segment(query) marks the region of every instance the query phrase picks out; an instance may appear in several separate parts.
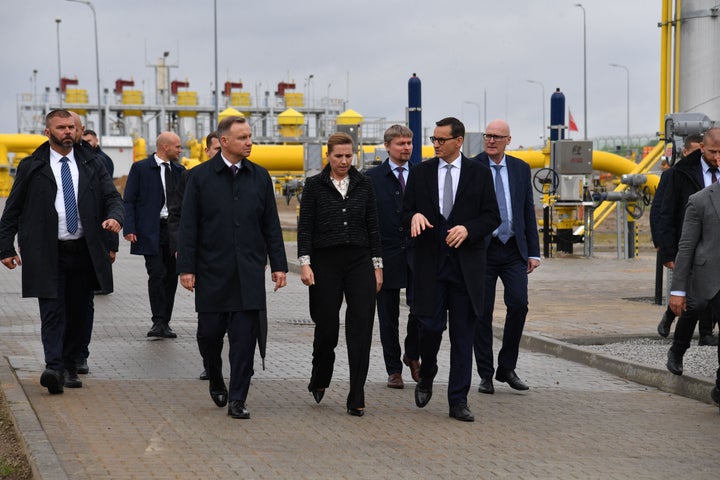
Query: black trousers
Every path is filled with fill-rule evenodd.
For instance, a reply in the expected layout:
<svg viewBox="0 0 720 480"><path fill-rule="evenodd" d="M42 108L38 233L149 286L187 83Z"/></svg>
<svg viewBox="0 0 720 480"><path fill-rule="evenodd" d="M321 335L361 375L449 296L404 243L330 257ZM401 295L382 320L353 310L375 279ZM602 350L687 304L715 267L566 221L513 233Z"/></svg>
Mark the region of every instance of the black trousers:
<svg viewBox="0 0 720 480"><path fill-rule="evenodd" d="M350 371L350 390L347 397L347 409L365 408L364 385L367 377L375 309L376 285L373 265L368 248L341 246L313 251L311 258L315 281L315 285L309 287L309 298L310 314L315 326L313 348L312 374L308 389L311 391L328 387L332 378L335 358L335 348L338 342L339 330L339 314L344 296L346 303L345 333Z"/></svg>
<svg viewBox="0 0 720 480"><path fill-rule="evenodd" d="M78 357L82 345L87 306L92 295L96 280L91 259L85 239L64 242L58 241L58 294L56 298L38 298L41 321L41 335L44 351L46 368L61 371L75 371L75 362Z"/></svg>
<svg viewBox="0 0 720 480"><path fill-rule="evenodd" d="M433 316L418 316L420 327L419 341L421 366L420 373L421 380L433 380L438 371L437 357L442 340L443 331L449 324L450 352L450 368L447 394L449 406L467 404L467 395L471 386L472 374L473 341L477 318L467 291L457 257L454 253L444 249L447 253L440 261L435 311Z"/></svg>
<svg viewBox="0 0 720 480"><path fill-rule="evenodd" d="M171 320L177 286L176 260L174 252L170 252L167 220L160 220L160 247L158 255L144 255L146 269L148 276L148 291L153 323L168 324Z"/></svg>
<svg viewBox="0 0 720 480"><path fill-rule="evenodd" d="M720 316L720 292L713 297L714 298L710 300L709 304L711 308L710 308L715 316ZM716 373L716 387L720 390L720 345L719 343L717 352L718 358L718 365L719 367Z"/></svg>
<svg viewBox="0 0 720 480"><path fill-rule="evenodd" d="M519 353L519 347L528 310L528 284L527 263L522 257L517 247L515 237L511 237L505 245L498 238L493 238L487 250L483 310L475 334L474 349L478 373L484 378L491 378L494 372L493 352L492 348L493 340L492 322L493 318L497 281L499 277L504 287L504 302L506 306L506 313L502 345L498 358L498 368L506 371L515 369Z"/></svg>
<svg viewBox="0 0 720 480"><path fill-rule="evenodd" d="M402 372L403 366L401 359L401 350L399 338L400 289L390 289L382 288L377 295L377 308L380 336L385 364L388 375ZM414 360L419 360L419 325L415 315L409 313L406 328L406 334L404 342L405 353L408 358ZM406 294L410 306L411 288L407 287Z"/></svg>
<svg viewBox="0 0 720 480"><path fill-rule="evenodd" d="M255 348L259 327L259 310L232 312L198 312L197 343L210 380L219 380L223 378L222 367L222 360L223 338L226 332L228 336L230 372L230 381L228 391L230 401L246 401L251 379L254 373L254 358Z"/></svg>
<svg viewBox="0 0 720 480"><path fill-rule="evenodd" d="M702 324L706 325L700 330L700 335L712 334L712 309L708 307L708 301L696 298L691 292L687 292L686 302L687 308L680 316L678 320L675 329L671 349L675 354L683 355L690 346L696 325L701 317L706 317ZM709 319L710 327L710 332L706 331L708 319Z"/></svg>

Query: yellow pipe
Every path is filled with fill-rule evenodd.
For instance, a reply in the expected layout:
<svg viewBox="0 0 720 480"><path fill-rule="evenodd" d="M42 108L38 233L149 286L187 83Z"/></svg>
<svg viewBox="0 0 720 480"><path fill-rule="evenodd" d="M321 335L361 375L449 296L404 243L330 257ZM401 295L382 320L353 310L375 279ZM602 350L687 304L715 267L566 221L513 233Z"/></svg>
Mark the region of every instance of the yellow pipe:
<svg viewBox="0 0 720 480"><path fill-rule="evenodd" d="M681 17L681 12L682 0L676 0L675 17L674 25L675 31L675 47L674 54L673 77L674 79L673 112L679 112L679 98L680 76L680 35L681 25L680 21Z"/></svg>
<svg viewBox="0 0 720 480"><path fill-rule="evenodd" d="M664 151L664 146L660 141L653 149L636 167L633 171L625 173L646 173L658 160ZM594 226L597 227L607 218L614 208L614 202L603 202L599 207L595 209L594 216ZM648 180L646 184L650 189L651 193L655 192L660 178L656 175L648 175ZM617 192L625 190L627 187L624 185L620 185L614 190Z"/></svg>
<svg viewBox="0 0 720 480"><path fill-rule="evenodd" d="M669 18L668 13L668 7L671 0L663 0L661 18L661 54L660 65L661 69L660 76L660 122L660 131L664 133L664 118L667 111L667 105L668 85L667 87L668 72L667 55L669 47L668 42L668 34L667 36Z"/></svg>

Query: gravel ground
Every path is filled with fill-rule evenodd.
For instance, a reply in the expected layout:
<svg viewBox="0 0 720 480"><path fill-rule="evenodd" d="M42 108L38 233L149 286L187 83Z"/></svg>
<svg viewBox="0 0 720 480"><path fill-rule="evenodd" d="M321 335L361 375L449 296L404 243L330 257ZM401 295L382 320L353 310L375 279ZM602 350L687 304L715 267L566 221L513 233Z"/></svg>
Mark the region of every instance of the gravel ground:
<svg viewBox="0 0 720 480"><path fill-rule="evenodd" d="M627 359L642 364L658 368L666 368L667 352L673 340L660 338L641 338L633 339L622 342L599 345L583 345L584 348L611 356ZM697 340L694 340L685 355L683 360L684 372L700 378L705 378L711 380L715 380L718 367L718 348L713 346L697 347Z"/></svg>

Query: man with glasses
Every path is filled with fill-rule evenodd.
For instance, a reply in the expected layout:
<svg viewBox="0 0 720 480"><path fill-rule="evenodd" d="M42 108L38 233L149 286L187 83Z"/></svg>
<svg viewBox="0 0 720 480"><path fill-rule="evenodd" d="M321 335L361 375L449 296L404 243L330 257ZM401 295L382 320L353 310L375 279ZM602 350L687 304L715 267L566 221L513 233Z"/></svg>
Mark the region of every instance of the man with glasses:
<svg viewBox="0 0 720 480"><path fill-rule="evenodd" d="M418 382L415 389L415 403L421 409L431 400L434 378L438 371L437 356L444 331L448 322L451 347L448 389L449 417L472 423L474 417L466 403L472 377L472 350L474 330L483 305L483 288L485 273L485 240L501 223L490 171L460 153L465 132L464 126L458 119L450 117L438 121L432 137L436 157L414 167L408 181L403 204L403 223L414 239L414 256L411 276L414 289L411 313L417 316L420 325L419 346L421 363Z"/></svg>
<svg viewBox="0 0 720 480"><path fill-rule="evenodd" d="M474 348L478 372L481 378L479 393L494 394L493 374L499 382L507 382L510 387L517 390L530 389L515 373L519 350L519 346L528 310L528 275L540 265L539 239L531 181L531 174L528 163L504 153L511 140L509 124L501 120L494 120L487 125L484 135L484 152L474 158L482 165L491 169L502 222L489 239L485 277L484 306L475 334ZM502 344L498 357L498 369L494 372L492 343L493 339L492 323L497 281L499 277L504 287L504 301L507 309Z"/></svg>

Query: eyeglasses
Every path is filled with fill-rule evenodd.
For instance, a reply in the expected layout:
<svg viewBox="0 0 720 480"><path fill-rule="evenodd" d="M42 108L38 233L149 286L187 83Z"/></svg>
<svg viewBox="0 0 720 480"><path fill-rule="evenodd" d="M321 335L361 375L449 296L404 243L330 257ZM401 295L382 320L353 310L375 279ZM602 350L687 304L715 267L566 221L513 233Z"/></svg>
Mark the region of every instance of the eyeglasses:
<svg viewBox="0 0 720 480"><path fill-rule="evenodd" d="M503 140L510 137L508 136L510 135L501 135L487 134L483 134L483 138L488 141L492 140L496 141Z"/></svg>
<svg viewBox="0 0 720 480"><path fill-rule="evenodd" d="M454 139L459 138L458 136L448 137L450 138L445 138L430 136L432 137L428 137L433 144L437 142L440 146L444 145L447 141Z"/></svg>

